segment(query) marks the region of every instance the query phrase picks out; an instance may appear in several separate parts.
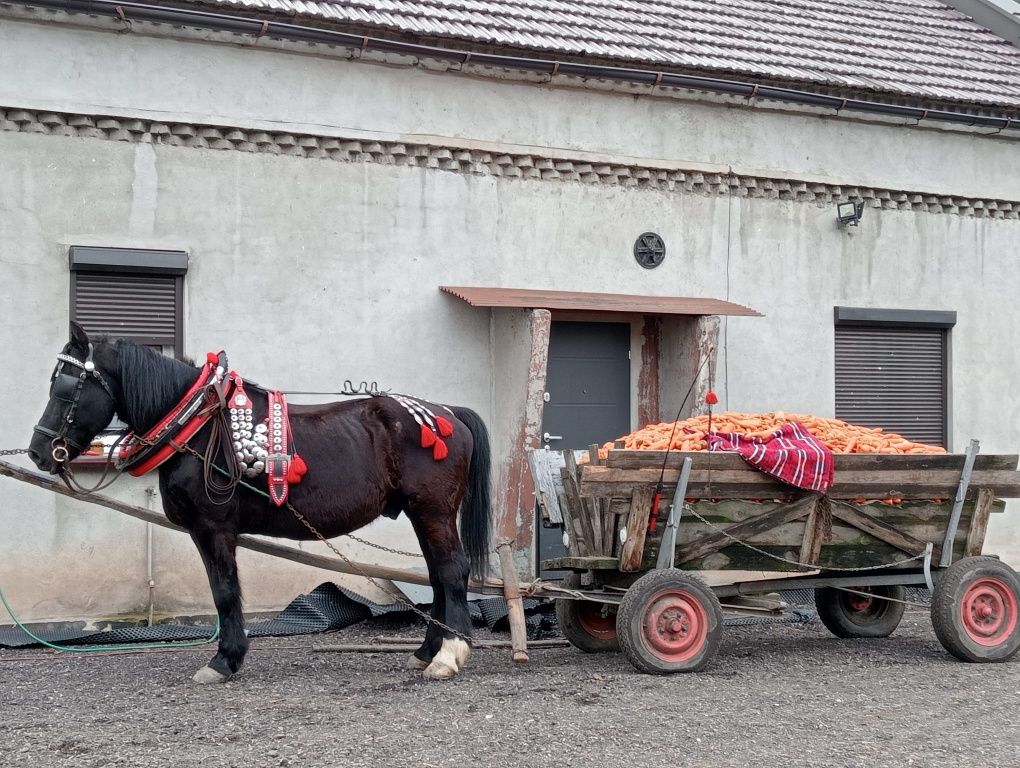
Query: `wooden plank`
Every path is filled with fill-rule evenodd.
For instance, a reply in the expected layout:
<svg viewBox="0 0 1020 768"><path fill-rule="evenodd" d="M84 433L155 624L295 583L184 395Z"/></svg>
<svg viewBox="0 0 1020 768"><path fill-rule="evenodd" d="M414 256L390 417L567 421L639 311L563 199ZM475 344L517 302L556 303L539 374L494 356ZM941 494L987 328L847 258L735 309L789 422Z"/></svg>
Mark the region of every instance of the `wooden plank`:
<svg viewBox="0 0 1020 768"><path fill-rule="evenodd" d="M604 463L610 467L630 469L651 468L662 468L665 458L667 469L678 470L685 456L690 456L694 462L694 469L700 469L709 460L716 469L739 469L748 465L737 454L721 452L684 452L670 451L668 455L663 451L617 450L610 451ZM964 461L964 454L836 454L834 456L836 471L847 470L922 470L937 469L962 471ZM978 455L975 464L975 470L1016 470L1018 466L1018 454L998 455Z"/></svg>
<svg viewBox="0 0 1020 768"><path fill-rule="evenodd" d="M559 470L565 464L561 452L542 449L531 449L526 452L530 470L534 479L539 506L543 518L551 524L563 524L563 517L559 503L559 490L556 486L561 486Z"/></svg>
<svg viewBox="0 0 1020 768"><path fill-rule="evenodd" d="M917 555L924 551L927 543L908 535L865 512L857 506L844 503L833 503L832 508L833 517L865 532L877 539L886 543L911 555ZM941 548L936 544L935 551L940 552ZM933 561L938 558L933 552Z"/></svg>
<svg viewBox="0 0 1020 768"><path fill-rule="evenodd" d="M565 522L565 528L568 533L568 553L577 556L592 556L591 539L584 522L585 513L581 498L579 494L576 482L572 480L569 469L565 466L560 469L566 502L563 507Z"/></svg>
<svg viewBox="0 0 1020 768"><path fill-rule="evenodd" d="M995 502L994 494L988 489L980 489L978 498L968 533L964 552L965 556L977 556L981 554L987 529L989 515Z"/></svg>
<svg viewBox="0 0 1020 768"><path fill-rule="evenodd" d="M917 499L954 497L959 483L959 472L952 470L879 471L862 470L837 472L828 494L831 498L848 499L864 498L873 499L892 498ZM744 498L772 499L788 498L801 492L751 468L740 470L693 470L686 495L695 498ZM661 474L659 469L624 469L609 467L584 467L579 490L582 496L626 497L633 488L640 485L656 485ZM998 498L1020 498L1020 472L1003 470L974 471L968 498L976 498L978 488L990 488ZM672 491L675 487L679 471L667 470L663 476L664 489Z"/></svg>
<svg viewBox="0 0 1020 768"><path fill-rule="evenodd" d="M600 555L604 554L602 542L602 530L597 500L593 498L583 496L578 492L580 500L580 514L577 516L583 527L585 540L591 555ZM564 451L566 473L562 475L566 481L576 487L580 474L574 453L570 451ZM600 467L585 466L584 469L600 469Z"/></svg>
<svg viewBox="0 0 1020 768"><path fill-rule="evenodd" d="M644 553L644 546L648 528L648 524L654 490L646 487L640 487L633 490L631 498L630 513L627 518L627 538L621 549L620 560L620 570L626 572L640 571Z"/></svg>
<svg viewBox="0 0 1020 768"><path fill-rule="evenodd" d="M814 496L809 496L788 504L782 505L743 522L730 526L719 533L714 533L677 548L675 561L678 565L714 552L733 543L733 539L744 540L765 531L788 522L807 516L814 507Z"/></svg>
<svg viewBox="0 0 1020 768"><path fill-rule="evenodd" d="M820 496L815 502L806 520L803 539L798 560L802 563L813 564L818 562L823 538L818 521L821 515L819 508L822 502Z"/></svg>
<svg viewBox="0 0 1020 768"><path fill-rule="evenodd" d="M540 567L545 570L618 570L619 558L597 557L560 557L543 560Z"/></svg>

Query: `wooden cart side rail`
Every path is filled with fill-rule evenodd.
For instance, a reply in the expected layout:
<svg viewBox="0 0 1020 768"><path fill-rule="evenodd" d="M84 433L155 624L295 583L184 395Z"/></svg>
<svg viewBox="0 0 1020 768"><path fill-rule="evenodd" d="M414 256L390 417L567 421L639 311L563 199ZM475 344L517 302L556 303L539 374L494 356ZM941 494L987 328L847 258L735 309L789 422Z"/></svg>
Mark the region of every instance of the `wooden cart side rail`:
<svg viewBox="0 0 1020 768"><path fill-rule="evenodd" d="M954 498L960 481L960 472L953 470L886 470L868 469L838 471L827 495L836 499L879 499L890 498L911 499ZM747 466L736 470L703 469L692 470L686 496L696 498L743 499L787 499L799 495L800 491ZM628 497L635 487L655 486L661 475L665 493L670 494L674 491L679 474L678 470L667 470L663 475L659 469L626 469L598 466L584 466L578 491L582 497L613 498ZM979 488L987 488L998 498L1020 498L1020 472L1013 470L974 470L967 498L975 499Z"/></svg>
<svg viewBox="0 0 1020 768"><path fill-rule="evenodd" d="M603 464L608 467L626 469L640 469L644 468L661 469L665 460L667 470L679 470L685 457L692 457L695 471L709 466L717 470L740 470L749 467L736 453L714 452L675 452L632 450L610 450ZM958 474L964 468L965 454L839 454L834 454L836 473L847 470L875 470L880 471L905 470L956 470ZM974 470L1017 470L1020 454L978 454L975 459Z"/></svg>

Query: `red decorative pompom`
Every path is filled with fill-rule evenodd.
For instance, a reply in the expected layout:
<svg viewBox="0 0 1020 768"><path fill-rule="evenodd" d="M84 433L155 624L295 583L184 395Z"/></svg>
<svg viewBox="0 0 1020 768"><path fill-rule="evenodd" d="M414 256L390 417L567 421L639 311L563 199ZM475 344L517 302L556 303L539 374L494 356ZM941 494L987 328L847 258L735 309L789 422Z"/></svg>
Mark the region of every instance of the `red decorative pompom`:
<svg viewBox="0 0 1020 768"><path fill-rule="evenodd" d="M206 359L208 364L212 365L216 365L218 361L218 354L211 352L207 352L207 357Z"/></svg>
<svg viewBox="0 0 1020 768"><path fill-rule="evenodd" d="M437 438L434 432L427 425L423 424L421 425L421 446L424 448L432 447L436 443Z"/></svg>
<svg viewBox="0 0 1020 768"><path fill-rule="evenodd" d="M435 461L440 461L446 458L448 454L448 449L445 442L442 440L437 438L434 446L433 447L433 456Z"/></svg>
<svg viewBox="0 0 1020 768"><path fill-rule="evenodd" d="M706 403L710 405L714 405L718 403L719 399L717 395L713 389L709 389L706 394L705 399Z"/></svg>
<svg viewBox="0 0 1020 768"><path fill-rule="evenodd" d="M303 477L307 472L307 466L303 459L300 455L295 453L291 459L285 479L288 484L296 484L300 482Z"/></svg>
<svg viewBox="0 0 1020 768"><path fill-rule="evenodd" d="M436 416L435 419L439 434L443 437L450 437L453 433L454 429L452 423L442 416Z"/></svg>

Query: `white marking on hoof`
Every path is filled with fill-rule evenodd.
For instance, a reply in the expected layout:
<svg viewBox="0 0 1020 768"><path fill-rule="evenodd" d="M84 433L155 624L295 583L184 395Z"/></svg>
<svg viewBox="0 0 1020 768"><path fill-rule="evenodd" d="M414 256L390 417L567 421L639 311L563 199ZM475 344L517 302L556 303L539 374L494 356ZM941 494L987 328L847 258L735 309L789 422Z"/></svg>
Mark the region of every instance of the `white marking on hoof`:
<svg viewBox="0 0 1020 768"><path fill-rule="evenodd" d="M205 666L195 673L193 680L200 684L209 684L224 683L229 679L227 675L222 674L209 666Z"/></svg>
<svg viewBox="0 0 1020 768"><path fill-rule="evenodd" d="M424 661L413 655L408 658L406 665L408 669L421 671L425 669L429 666L429 662Z"/></svg>
<svg viewBox="0 0 1020 768"><path fill-rule="evenodd" d="M456 675L467 660L470 653L470 648L465 641L459 638L448 639L443 640L441 648L423 674L428 679L447 679Z"/></svg>
<svg viewBox="0 0 1020 768"><path fill-rule="evenodd" d="M471 654L471 647L467 642L460 638L455 638L448 640L444 640L444 645L450 642L456 660L458 671L462 670L466 664Z"/></svg>
<svg viewBox="0 0 1020 768"><path fill-rule="evenodd" d="M453 667L441 662L434 660L423 672L423 676L427 679L438 680L453 678L457 673L457 670Z"/></svg>

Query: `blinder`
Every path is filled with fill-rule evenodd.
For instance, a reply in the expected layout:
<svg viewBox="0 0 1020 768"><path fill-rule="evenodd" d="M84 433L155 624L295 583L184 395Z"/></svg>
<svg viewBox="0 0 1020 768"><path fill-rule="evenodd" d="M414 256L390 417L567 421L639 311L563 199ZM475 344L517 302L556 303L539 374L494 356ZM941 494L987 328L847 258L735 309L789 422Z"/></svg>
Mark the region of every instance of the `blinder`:
<svg viewBox="0 0 1020 768"><path fill-rule="evenodd" d="M69 427L73 424L79 401L86 381L90 376L96 379L111 399L115 400L112 390L92 360L92 347L90 343L87 358L84 363L67 354L57 354L58 361L51 380L50 397L68 404L60 418L60 425L57 431L37 424L33 430L51 439L54 460L61 464L67 460L68 454L66 446L70 446L81 452L85 448L66 435ZM81 372L78 376L64 372L65 365L81 368Z"/></svg>

